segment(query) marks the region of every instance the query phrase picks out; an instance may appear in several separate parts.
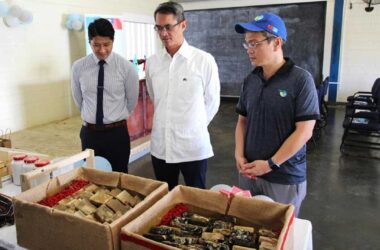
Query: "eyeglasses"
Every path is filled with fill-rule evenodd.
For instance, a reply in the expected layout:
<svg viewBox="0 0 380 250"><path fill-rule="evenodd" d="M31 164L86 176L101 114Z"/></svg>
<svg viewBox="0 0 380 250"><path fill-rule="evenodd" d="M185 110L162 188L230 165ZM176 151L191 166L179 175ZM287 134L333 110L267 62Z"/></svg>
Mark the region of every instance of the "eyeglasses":
<svg viewBox="0 0 380 250"><path fill-rule="evenodd" d="M174 28L175 27L181 23L183 22L183 20L179 22L177 22L177 23L173 25L171 24L167 24L163 26L157 25L154 26L154 30L158 32L168 31L166 32L168 32L173 30Z"/></svg>
<svg viewBox="0 0 380 250"><path fill-rule="evenodd" d="M269 37L265 39L260 41L255 42L253 41L249 42L245 42L242 44L243 46L246 50L251 49L255 49L257 45L258 45L264 42L265 41L272 39L274 37Z"/></svg>

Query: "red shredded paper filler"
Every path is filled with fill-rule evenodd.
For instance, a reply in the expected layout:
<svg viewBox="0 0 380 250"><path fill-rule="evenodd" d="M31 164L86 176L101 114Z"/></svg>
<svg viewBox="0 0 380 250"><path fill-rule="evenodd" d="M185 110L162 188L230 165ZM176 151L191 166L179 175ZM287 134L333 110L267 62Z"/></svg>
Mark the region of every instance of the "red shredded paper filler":
<svg viewBox="0 0 380 250"><path fill-rule="evenodd" d="M75 180L71 182L72 183L60 192L52 196L46 198L38 202L39 204L51 207L55 206L58 202L67 197L73 194L85 186L89 184L89 181L83 180Z"/></svg>
<svg viewBox="0 0 380 250"><path fill-rule="evenodd" d="M182 203L178 204L173 208L168 211L163 217L159 225L170 225L171 220L176 217L181 216L184 212L188 211L188 206Z"/></svg>

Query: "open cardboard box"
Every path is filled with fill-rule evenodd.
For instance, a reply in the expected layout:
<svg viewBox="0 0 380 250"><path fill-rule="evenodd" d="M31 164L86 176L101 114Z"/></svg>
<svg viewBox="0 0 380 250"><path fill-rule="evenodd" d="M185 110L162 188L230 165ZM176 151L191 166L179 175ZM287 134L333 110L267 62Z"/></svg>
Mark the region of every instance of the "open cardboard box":
<svg viewBox="0 0 380 250"><path fill-rule="evenodd" d="M116 172L105 172L90 168L78 168L67 173L56 177L49 181L28 190L14 197L13 201L14 205L17 240L19 245L31 249L105 249L120 249L120 231L123 226L135 218L164 196L168 191L168 187L166 183L144 178ZM79 217L48 207L38 204L37 202L60 191L69 183L79 177L84 178L95 184L131 190L144 195L145 199L127 212L121 217L110 224L103 224ZM65 159L65 164L69 160Z"/></svg>
<svg viewBox="0 0 380 250"><path fill-rule="evenodd" d="M209 216L213 214L225 214L237 217L241 225L262 227L280 232L277 248L279 250L284 248L285 241L290 237L289 234L293 234L294 207L291 205L286 205L278 203L264 201L253 198L249 198L236 196L229 200L225 195L217 192L181 186L177 186L163 198L134 220L122 228L121 233L121 249L125 250L168 249L179 249L146 238L141 235L148 232L150 228L159 224L163 216L172 208L179 203L183 203L191 207L192 211L204 215Z"/></svg>

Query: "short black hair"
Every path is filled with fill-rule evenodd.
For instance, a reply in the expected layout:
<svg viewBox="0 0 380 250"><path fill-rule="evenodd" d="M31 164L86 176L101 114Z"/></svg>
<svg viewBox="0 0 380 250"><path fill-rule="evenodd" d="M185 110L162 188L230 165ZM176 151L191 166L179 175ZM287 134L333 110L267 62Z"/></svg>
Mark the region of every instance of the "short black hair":
<svg viewBox="0 0 380 250"><path fill-rule="evenodd" d="M113 42L114 38L115 31L112 24L109 20L102 18L98 18L100 19L97 19L89 25L88 29L88 33L89 41L91 41L94 37L98 36L109 37Z"/></svg>
<svg viewBox="0 0 380 250"><path fill-rule="evenodd" d="M175 18L178 22L184 21L185 19L183 7L179 3L168 1L170 2L166 2L159 4L154 13L154 20L156 17L157 13L164 14L173 14Z"/></svg>

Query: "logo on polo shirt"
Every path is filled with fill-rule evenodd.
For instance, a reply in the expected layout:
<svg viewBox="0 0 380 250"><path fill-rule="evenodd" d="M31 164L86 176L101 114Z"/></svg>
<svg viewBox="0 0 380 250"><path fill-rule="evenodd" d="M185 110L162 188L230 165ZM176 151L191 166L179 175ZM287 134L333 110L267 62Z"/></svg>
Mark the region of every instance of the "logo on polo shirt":
<svg viewBox="0 0 380 250"><path fill-rule="evenodd" d="M286 97L288 93L287 94L287 90L285 90L279 89L278 92L279 90L279 95L282 97Z"/></svg>

